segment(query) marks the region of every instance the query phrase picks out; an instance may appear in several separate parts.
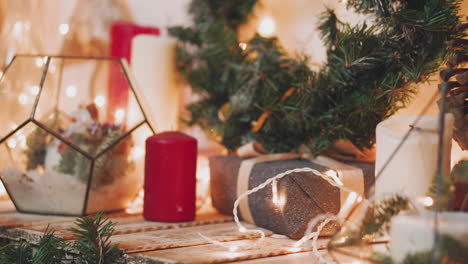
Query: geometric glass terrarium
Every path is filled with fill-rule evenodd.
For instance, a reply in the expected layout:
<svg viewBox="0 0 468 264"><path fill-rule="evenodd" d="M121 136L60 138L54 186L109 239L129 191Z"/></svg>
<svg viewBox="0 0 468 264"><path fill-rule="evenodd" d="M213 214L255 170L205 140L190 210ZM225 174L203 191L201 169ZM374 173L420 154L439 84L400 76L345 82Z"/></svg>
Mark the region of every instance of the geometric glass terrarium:
<svg viewBox="0 0 468 264"><path fill-rule="evenodd" d="M21 212L66 215L84 215L102 211L114 211L123 209L135 198L143 183L144 155L145 139L154 133L135 93L126 63L120 59L110 58L92 58L57 56L40 56L18 55L13 60L0 79L0 173L1 179L17 210Z"/></svg>

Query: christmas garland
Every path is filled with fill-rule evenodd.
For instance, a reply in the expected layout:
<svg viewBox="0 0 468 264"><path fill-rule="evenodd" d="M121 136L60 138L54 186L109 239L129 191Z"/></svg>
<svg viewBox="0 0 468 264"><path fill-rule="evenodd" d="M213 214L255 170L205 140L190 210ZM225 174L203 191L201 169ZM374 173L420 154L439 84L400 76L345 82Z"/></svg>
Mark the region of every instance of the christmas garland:
<svg viewBox="0 0 468 264"><path fill-rule="evenodd" d="M168 31L180 41L177 53L177 68L202 99L188 106L191 116L185 121L190 125L199 125L209 133L219 135L221 143L231 151L248 142L256 141L270 152L294 151L302 145L306 145L313 154L321 153L339 140L348 140L361 149L371 147L375 142L375 127L381 121L391 116L411 99L416 89L410 84L426 81L431 73L435 72L448 53L445 42L457 36L455 27L459 20L457 15L459 0L442 1L438 0L411 1L395 0L348 0L347 7L375 18L372 24L363 24L352 26L339 20L333 11L329 10L323 14L319 28L327 48L328 60L317 73L308 68L308 58L289 58L276 39L257 36L243 44L238 38L239 27L247 22L257 2L253 0L238 1L230 0L193 0L189 8L194 24L190 27L172 27Z"/></svg>

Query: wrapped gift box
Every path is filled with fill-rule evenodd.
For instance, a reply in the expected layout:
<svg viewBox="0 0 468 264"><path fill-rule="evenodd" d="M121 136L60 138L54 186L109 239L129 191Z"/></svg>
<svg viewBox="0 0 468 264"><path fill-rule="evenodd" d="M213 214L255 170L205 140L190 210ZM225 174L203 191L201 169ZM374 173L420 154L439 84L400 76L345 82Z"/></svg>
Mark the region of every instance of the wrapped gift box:
<svg viewBox="0 0 468 264"><path fill-rule="evenodd" d="M317 215L325 213L337 214L341 207L340 190L332 186L325 180L309 172L303 172L292 174L278 181L277 188L281 203L273 203L273 194L271 185L262 189L248 197L248 202L253 219L256 225L290 237L296 239L302 237L308 221ZM211 193L213 206L222 213L231 215L233 211L233 205L237 197L237 186L239 169L244 159L232 156L215 156L210 159L211 183ZM251 171L248 181L248 189L254 188L268 179L280 173L297 168L308 167L324 173L332 168L320 165L307 160L295 159L259 163L255 164ZM363 173L365 193L369 192L374 180L374 164L366 163L346 162L346 164L361 169ZM336 228L336 224L330 224L323 231L322 235L332 235Z"/></svg>

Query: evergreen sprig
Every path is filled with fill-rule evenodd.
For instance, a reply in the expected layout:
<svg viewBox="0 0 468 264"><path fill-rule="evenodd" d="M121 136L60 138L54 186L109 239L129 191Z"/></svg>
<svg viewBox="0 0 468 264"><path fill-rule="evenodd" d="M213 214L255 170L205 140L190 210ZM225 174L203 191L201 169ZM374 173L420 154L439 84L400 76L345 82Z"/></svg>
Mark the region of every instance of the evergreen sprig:
<svg viewBox="0 0 468 264"><path fill-rule="evenodd" d="M47 229L44 235L42 236L38 245L34 245L26 241L21 241L16 245L10 244L0 248L0 263L5 264L58 264L62 263L79 264L113 264L124 263L123 252L115 245L110 245L110 239L114 231L114 223L104 218L102 212L95 216L79 218L75 221L76 228L71 228L76 240L72 243L54 235L53 230Z"/></svg>
<svg viewBox="0 0 468 264"><path fill-rule="evenodd" d="M0 263L5 264L58 264L66 262L66 253L69 248L69 244L64 240L54 235L54 232L48 229L42 237L36 250L31 243L23 240L17 245L10 244L0 248Z"/></svg>
<svg viewBox="0 0 468 264"><path fill-rule="evenodd" d="M361 225L361 231L362 235L382 235L389 230L391 218L396 215L402 211L409 209L409 200L405 197L399 195L395 195L382 200L378 202L373 202L368 208L365 215Z"/></svg>
<svg viewBox="0 0 468 264"><path fill-rule="evenodd" d="M241 44L238 38L238 27L247 21L253 10L257 1L211 0L193 0L189 10L194 22L192 27L172 27L168 31L179 40L177 55L177 66L180 72L200 96L200 100L188 106L191 116L186 120L189 125L199 125L210 134L220 135L222 144L232 151L246 142L257 141L270 152L295 151L302 145L307 145L313 154L317 154L332 146L338 139L348 140L361 149L375 144L375 128L378 123L392 115L409 102L415 91L412 83L426 81L429 75L437 70L440 62L446 58L447 50L445 42L455 37L456 33L455 27L459 20L457 13L460 0L386 1L367 0L363 1L349 0L348 6L376 18L371 24L352 26L339 20L331 9L324 13L319 28L327 48L328 60L318 72L309 71L307 58L288 56L275 38L264 38L257 35L251 40ZM295 92L285 100L281 100L291 87ZM259 129L254 129L260 118L264 119Z"/></svg>
<svg viewBox="0 0 468 264"><path fill-rule="evenodd" d="M115 245L111 245L110 239L114 231L115 224L107 219L103 218L103 214L100 213L93 217L88 217L78 218L74 224L78 227L71 229L75 237L75 241L72 248L79 252L77 259L79 263L88 264L114 264L119 262L123 255L122 251Z"/></svg>
<svg viewBox="0 0 468 264"><path fill-rule="evenodd" d="M453 202L455 195L455 188L452 177L442 175L440 181L440 185L438 182L438 176L434 175L430 186L427 195L434 200L435 202L437 198L439 202L439 210L446 211L450 211L454 210ZM437 196L437 188L439 188L439 196Z"/></svg>

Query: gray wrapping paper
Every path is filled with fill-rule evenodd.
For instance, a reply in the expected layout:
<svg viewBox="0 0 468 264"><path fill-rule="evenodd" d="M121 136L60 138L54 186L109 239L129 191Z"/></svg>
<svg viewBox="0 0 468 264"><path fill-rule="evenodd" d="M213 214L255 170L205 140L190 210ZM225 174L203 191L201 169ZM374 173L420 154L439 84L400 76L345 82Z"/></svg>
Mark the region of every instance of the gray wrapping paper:
<svg viewBox="0 0 468 264"><path fill-rule="evenodd" d="M319 177L309 173L302 172L290 175L278 181L278 190L285 198L285 205L281 208L272 202L272 188L269 186L249 196L249 204L255 224L259 226L295 239L302 237L308 221L317 215L325 213L338 213L340 209L340 190ZM223 214L232 215L233 205L236 199L236 190L238 173L241 163L244 159L232 156L215 156L210 159L211 180L210 185L213 206ZM293 169L307 167L315 169L323 173L330 169L307 160L289 160L258 163L253 168L249 180L249 190L280 173ZM366 163L345 162L349 165L362 168L364 176L365 192L368 193L374 181L374 165ZM323 230L322 235L330 235L334 233L337 227L335 224L330 224Z"/></svg>

